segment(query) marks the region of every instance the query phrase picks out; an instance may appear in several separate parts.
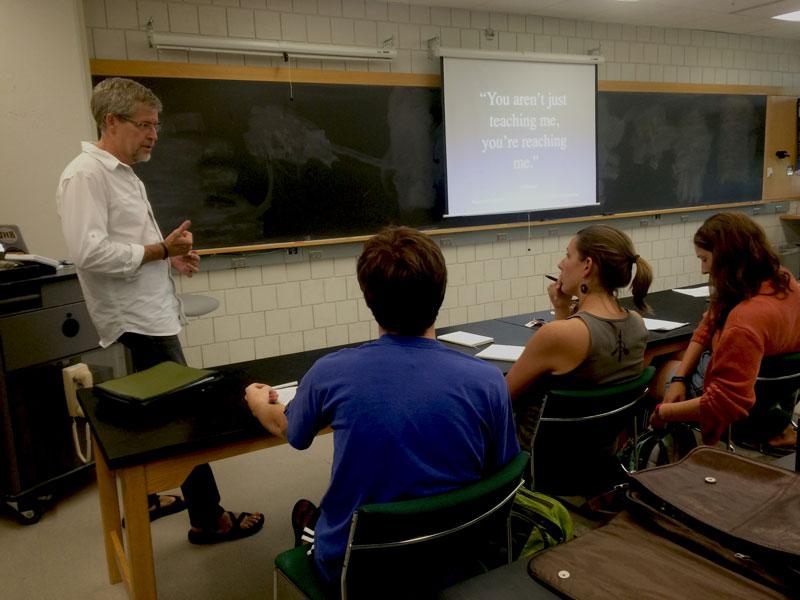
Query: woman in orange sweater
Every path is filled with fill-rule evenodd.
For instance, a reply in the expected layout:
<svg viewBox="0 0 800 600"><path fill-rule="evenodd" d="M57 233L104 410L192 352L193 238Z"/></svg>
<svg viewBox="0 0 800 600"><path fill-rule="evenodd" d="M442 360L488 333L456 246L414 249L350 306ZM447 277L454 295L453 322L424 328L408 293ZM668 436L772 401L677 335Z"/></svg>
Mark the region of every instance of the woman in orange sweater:
<svg viewBox="0 0 800 600"><path fill-rule="evenodd" d="M743 214L723 213L708 218L694 235L695 253L700 260L702 273L708 275L712 291L709 306L681 360L668 362L659 370L656 391L663 392L663 401L656 407L650 424L660 428L668 421L698 422L705 444L715 444L730 424L746 418L755 402L754 386L763 357L800 350L800 288L794 277L784 269L760 226ZM796 443L796 432L790 424L790 413L777 423L759 423L761 442L775 449L792 448Z"/></svg>

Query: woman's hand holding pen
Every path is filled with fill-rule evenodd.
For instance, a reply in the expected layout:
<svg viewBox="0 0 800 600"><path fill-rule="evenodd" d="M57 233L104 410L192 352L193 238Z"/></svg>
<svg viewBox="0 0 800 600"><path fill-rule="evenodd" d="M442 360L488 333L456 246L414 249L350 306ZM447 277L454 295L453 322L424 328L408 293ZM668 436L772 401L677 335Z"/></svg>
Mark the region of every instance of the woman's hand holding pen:
<svg viewBox="0 0 800 600"><path fill-rule="evenodd" d="M549 275L544 276L553 282L549 285L547 289L550 300L553 307L556 319L563 319L569 316L572 299L571 295L563 293L561 289L561 281L556 277Z"/></svg>

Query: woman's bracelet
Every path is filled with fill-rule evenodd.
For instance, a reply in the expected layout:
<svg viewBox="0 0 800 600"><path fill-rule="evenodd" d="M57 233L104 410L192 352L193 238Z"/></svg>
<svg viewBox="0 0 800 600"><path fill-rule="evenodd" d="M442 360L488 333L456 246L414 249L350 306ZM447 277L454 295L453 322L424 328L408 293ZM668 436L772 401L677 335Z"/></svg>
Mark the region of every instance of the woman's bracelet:
<svg viewBox="0 0 800 600"><path fill-rule="evenodd" d="M670 380L670 383L680 382L686 385L689 379L685 376L681 376L675 375L677 376L673 376Z"/></svg>

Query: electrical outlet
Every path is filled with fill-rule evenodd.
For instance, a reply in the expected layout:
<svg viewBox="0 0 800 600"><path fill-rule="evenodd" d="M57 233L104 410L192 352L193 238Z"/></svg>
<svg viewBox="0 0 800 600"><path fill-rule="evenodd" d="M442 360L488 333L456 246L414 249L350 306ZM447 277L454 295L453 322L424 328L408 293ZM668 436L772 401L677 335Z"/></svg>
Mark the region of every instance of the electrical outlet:
<svg viewBox="0 0 800 600"><path fill-rule="evenodd" d="M761 211L760 207L753 207L752 212L753 215L759 215Z"/></svg>
<svg viewBox="0 0 800 600"><path fill-rule="evenodd" d="M231 268L236 269L243 268L247 268L247 259L244 257L236 257L231 259Z"/></svg>
<svg viewBox="0 0 800 600"><path fill-rule="evenodd" d="M309 251L309 259L312 260L321 260L323 256L323 251L321 250L313 250Z"/></svg>
<svg viewBox="0 0 800 600"><path fill-rule="evenodd" d="M293 255L297 255L298 253L298 248L296 247L288 247L290 248L286 248L287 255L291 256Z"/></svg>
<svg viewBox="0 0 800 600"><path fill-rule="evenodd" d="M506 233L498 233L496 237L496 241L501 242L505 242L509 240L508 234Z"/></svg>
<svg viewBox="0 0 800 600"><path fill-rule="evenodd" d="M641 227L648 227L650 223L651 222L647 219L641 219L640 222L639 221Z"/></svg>
<svg viewBox="0 0 800 600"><path fill-rule="evenodd" d="M441 248L442 247L451 247L453 246L453 242L452 238L446 237L441 237L443 238L439 238Z"/></svg>
<svg viewBox="0 0 800 600"><path fill-rule="evenodd" d="M681 215L680 217L680 221L683 223L685 223L689 221L689 216L687 215Z"/></svg>
<svg viewBox="0 0 800 600"><path fill-rule="evenodd" d="M548 230L548 236L554 237L552 236L558 236L559 232L558 228L551 228L549 229Z"/></svg>

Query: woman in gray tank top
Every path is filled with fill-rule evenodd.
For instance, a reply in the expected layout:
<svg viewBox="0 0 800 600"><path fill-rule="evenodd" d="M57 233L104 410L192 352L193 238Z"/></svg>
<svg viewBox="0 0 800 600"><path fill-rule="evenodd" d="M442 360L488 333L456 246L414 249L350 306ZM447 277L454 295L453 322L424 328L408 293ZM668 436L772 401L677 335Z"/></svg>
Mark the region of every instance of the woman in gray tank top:
<svg viewBox="0 0 800 600"><path fill-rule="evenodd" d="M547 288L555 312L555 320L542 326L530 339L523 353L506 376L517 416L521 442L525 441L527 428L535 424L541 392L550 387L587 387L622 381L638 376L642 370L647 331L640 315L622 308L617 299L617 290L630 285L635 305L641 311L648 310L644 300L652 280L652 272L649 263L637 254L629 237L621 231L606 225L594 225L581 230L570 240L565 257L557 264L561 276Z"/></svg>

